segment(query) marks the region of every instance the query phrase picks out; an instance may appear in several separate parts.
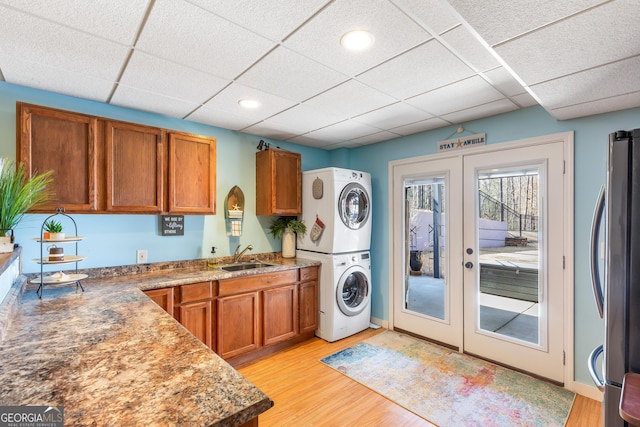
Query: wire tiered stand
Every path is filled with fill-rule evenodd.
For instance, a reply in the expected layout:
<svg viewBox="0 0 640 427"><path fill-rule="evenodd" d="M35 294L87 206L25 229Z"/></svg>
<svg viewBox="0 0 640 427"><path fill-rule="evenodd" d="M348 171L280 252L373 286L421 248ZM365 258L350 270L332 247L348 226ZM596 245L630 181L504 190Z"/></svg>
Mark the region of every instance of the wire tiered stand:
<svg viewBox="0 0 640 427"><path fill-rule="evenodd" d="M64 207L58 207L55 214L51 215L44 220L41 229L40 238L34 238L40 245L40 258L32 260L40 265L40 276L31 280L30 283L39 284L37 291L38 296L42 299L43 287L46 284L67 284L76 283L76 290L78 287L84 292L81 281L89 276L86 274L78 274L78 262L87 257L78 255L78 242L84 239L84 236L77 235L77 226L75 220L70 216L64 213ZM73 223L74 229L74 235L66 236L62 239L45 239L44 236L45 225L48 221L57 216L61 216L67 218ZM70 243L75 243L75 255L64 255L63 260L50 260L48 256L45 256L45 244L67 244ZM61 272L45 276L44 269L45 265L71 264L75 262L75 273L69 274L64 274Z"/></svg>

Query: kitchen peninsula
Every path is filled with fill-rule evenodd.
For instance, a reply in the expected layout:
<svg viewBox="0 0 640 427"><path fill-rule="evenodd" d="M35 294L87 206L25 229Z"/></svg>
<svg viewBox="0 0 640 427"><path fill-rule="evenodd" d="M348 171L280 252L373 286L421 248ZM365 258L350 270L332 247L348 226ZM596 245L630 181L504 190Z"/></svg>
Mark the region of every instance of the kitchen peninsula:
<svg viewBox="0 0 640 427"><path fill-rule="evenodd" d="M39 299L30 284L20 296L17 309L0 345L0 405L39 405L64 406L65 425L157 425L222 426L257 425L257 416L274 405L271 399L247 380L141 291L202 281L246 276L260 272L227 272L186 264L185 267L92 278L83 281L85 292L70 286L45 288L43 298ZM295 261L270 269L284 271L300 266ZM0 313L7 313L6 309L0 307Z"/></svg>

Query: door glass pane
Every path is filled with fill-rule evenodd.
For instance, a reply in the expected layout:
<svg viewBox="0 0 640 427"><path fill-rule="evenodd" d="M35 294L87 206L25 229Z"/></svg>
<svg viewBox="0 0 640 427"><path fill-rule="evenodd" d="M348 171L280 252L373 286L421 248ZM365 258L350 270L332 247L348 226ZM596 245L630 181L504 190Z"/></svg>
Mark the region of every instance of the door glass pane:
<svg viewBox="0 0 640 427"><path fill-rule="evenodd" d="M539 344L539 298L541 286L539 267L541 258L539 244L541 234L539 216L539 169L535 167L504 170L480 171L477 176L479 216L477 223L479 277L478 298L479 325L481 330L534 344Z"/></svg>
<svg viewBox="0 0 640 427"><path fill-rule="evenodd" d="M405 297L404 301L405 309L414 312L443 320L447 319L446 307L447 297L445 275L445 177L435 177L433 178L404 180L405 208Z"/></svg>

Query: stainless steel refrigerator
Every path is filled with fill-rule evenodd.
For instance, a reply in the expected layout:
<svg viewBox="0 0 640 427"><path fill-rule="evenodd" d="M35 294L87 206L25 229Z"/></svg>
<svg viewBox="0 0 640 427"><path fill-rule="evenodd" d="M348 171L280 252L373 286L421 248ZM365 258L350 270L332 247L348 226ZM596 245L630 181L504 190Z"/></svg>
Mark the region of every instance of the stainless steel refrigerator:
<svg viewBox="0 0 640 427"><path fill-rule="evenodd" d="M628 372L640 372L640 128L630 131L619 131L609 135L606 184L601 193L596 208L592 227L591 250L591 273L596 304L605 324L605 334L604 343L592 352L589 359L589 369L595 383L604 393L603 403L604 427L628 426L619 415L621 390L624 374ZM601 266L599 260L600 238L604 239L604 261ZM595 361L602 355L602 372L598 371ZM604 229L600 230L603 223Z"/></svg>

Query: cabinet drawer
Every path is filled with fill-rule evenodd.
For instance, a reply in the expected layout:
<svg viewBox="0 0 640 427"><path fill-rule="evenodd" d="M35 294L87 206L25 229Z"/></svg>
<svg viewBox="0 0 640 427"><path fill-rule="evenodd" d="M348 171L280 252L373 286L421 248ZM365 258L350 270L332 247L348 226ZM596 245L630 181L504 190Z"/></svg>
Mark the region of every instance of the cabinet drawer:
<svg viewBox="0 0 640 427"><path fill-rule="evenodd" d="M220 296L248 292L279 285L295 283L297 280L298 270L288 270L279 272L260 274L252 276L231 279L221 280L219 282L219 292Z"/></svg>
<svg viewBox="0 0 640 427"><path fill-rule="evenodd" d="M187 285L180 286L176 295L177 301L179 304L210 299L213 297L212 287L212 283L209 281L205 282L201 282Z"/></svg>
<svg viewBox="0 0 640 427"><path fill-rule="evenodd" d="M300 271L300 281L318 280L318 267L313 267L301 268Z"/></svg>

